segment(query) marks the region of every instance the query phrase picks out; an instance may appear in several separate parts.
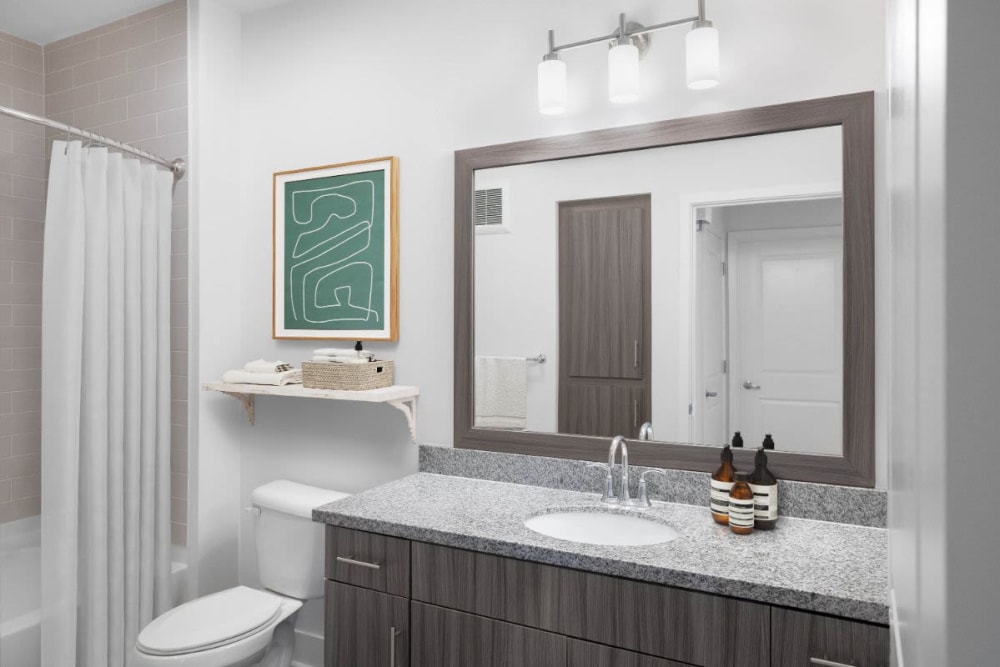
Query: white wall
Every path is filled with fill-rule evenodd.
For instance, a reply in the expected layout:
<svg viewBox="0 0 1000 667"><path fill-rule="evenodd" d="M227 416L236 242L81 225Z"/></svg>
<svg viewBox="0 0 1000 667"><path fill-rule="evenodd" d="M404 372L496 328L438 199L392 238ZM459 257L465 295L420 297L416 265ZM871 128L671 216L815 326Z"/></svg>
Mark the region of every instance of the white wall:
<svg viewBox="0 0 1000 667"><path fill-rule="evenodd" d="M1000 625L1000 578L996 573L1000 539L989 495L1000 475L1000 452L996 445L1000 414L996 409L1000 386L1000 362L995 333L1000 325L997 212L1000 206L996 175L1000 169L1000 139L993 110L1000 96L1000 51L994 33L1000 22L1000 6L993 0L893 0L891 8L893 74L892 145L894 308L892 326L897 345L893 364L890 478L890 580L895 594L898 638L894 661L908 667L997 664L995 645Z"/></svg>
<svg viewBox="0 0 1000 667"><path fill-rule="evenodd" d="M546 30L554 27L561 42L611 30L622 7L595 0L567 4L558 0L439 0L430 4L391 0L356 4L303 0L242 17L241 77L218 79L217 109L203 103L196 112L202 138L239 136L239 150L216 162L213 176L203 164L202 192L222 183L227 207L200 215L200 375L192 372L192 381L215 379L224 367L261 356L297 361L307 356L312 344L271 341L271 176L274 171L387 155L401 157L401 341L370 347L396 360L399 383L421 385L419 440L448 445L452 439L452 297L453 151L460 148L837 94L884 88L883 5L872 0L770 1L714 0L708 7L723 37L724 85L709 92L689 92L683 84L683 30L659 35L643 65L646 88L642 102L621 109L605 99L603 47L569 54L571 110L565 117L542 117L535 109L535 68L545 48ZM203 396L200 404L198 510L203 557L217 530L219 563L231 553L229 529L220 518L234 522L253 485L281 476L352 492L416 470L417 457L401 415L386 407L286 399L260 399L257 404L257 426L248 428L234 400L223 396ZM639 0L629 18L650 24L690 12L649 0ZM253 582L253 549L245 529L240 549L240 580ZM201 58L229 61L232 31L227 29ZM226 584L232 576L219 570L216 579L200 576L202 590ZM235 476L239 476L239 499L231 499ZM239 194L228 188L233 177L239 178ZM204 61L199 68L222 73Z"/></svg>
<svg viewBox="0 0 1000 667"><path fill-rule="evenodd" d="M529 366L527 429L556 433L559 366L558 285L558 202L646 193L651 195L652 422L659 440L690 442L688 404L691 400L691 263L693 248L693 203L711 203L723 200L841 191L841 132L839 128L819 129L484 170L476 174L476 187L503 182L508 186L510 233L476 235L476 355L521 356L545 353L549 361L541 366Z"/></svg>

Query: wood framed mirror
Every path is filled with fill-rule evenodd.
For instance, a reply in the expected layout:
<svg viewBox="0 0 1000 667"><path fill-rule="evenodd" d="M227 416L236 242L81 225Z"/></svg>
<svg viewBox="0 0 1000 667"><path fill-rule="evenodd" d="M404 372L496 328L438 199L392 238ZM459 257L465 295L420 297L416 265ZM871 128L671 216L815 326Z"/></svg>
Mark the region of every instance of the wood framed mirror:
<svg viewBox="0 0 1000 667"><path fill-rule="evenodd" d="M749 433L744 451L735 451L737 465L750 468L760 432L773 432L778 445L768 463L778 478L869 487L875 482L874 399L874 93L867 92L457 151L455 155L455 447L596 461L605 459L611 434L627 436L633 464L711 472L734 429ZM483 383L477 405L476 365L482 379L514 369L513 394L531 393L530 417L518 410L511 421L485 419ZM583 321L580 292L595 292L600 316ZM723 278L716 284L704 268L721 252ZM651 421L658 440L638 441L635 426ZM546 359L541 371L522 367L541 353ZM602 184L593 191L568 186L590 181ZM639 283L613 287L624 273ZM540 202L538 210L522 208L530 200ZM608 188L612 174L625 185Z"/></svg>

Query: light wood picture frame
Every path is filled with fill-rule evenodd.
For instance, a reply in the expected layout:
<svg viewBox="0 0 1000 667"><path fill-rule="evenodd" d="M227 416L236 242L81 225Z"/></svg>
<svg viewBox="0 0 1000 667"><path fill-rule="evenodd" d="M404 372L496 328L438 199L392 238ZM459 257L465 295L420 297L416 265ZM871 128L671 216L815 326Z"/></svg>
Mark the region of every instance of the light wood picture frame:
<svg viewBox="0 0 1000 667"><path fill-rule="evenodd" d="M398 341L399 334L398 300L399 272L398 157L383 157L344 163L279 172L273 174L273 196L272 335L274 339Z"/></svg>

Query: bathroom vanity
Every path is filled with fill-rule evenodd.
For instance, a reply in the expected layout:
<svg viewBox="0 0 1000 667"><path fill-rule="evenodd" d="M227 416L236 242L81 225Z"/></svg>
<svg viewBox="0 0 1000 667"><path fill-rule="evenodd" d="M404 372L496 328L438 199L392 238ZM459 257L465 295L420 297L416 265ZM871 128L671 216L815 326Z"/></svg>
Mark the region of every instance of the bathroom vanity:
<svg viewBox="0 0 1000 667"><path fill-rule="evenodd" d="M883 529L783 517L777 530L741 537L712 522L707 507L657 502L648 510L618 510L600 502L598 494L420 473L314 510L314 519L326 523L326 666L331 667L488 667L494 665L600 667L670 667L684 665L743 667L822 665L888 666L889 662L886 535ZM664 544L641 546L605 546L555 539L528 529L523 523L535 515L564 510L636 514L675 529L678 537Z"/></svg>

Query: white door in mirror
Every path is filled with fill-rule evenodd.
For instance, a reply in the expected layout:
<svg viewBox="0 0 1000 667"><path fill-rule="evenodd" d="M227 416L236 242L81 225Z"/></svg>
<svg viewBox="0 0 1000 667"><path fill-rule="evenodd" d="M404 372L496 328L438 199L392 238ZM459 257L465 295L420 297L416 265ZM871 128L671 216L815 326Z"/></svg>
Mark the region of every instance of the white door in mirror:
<svg viewBox="0 0 1000 667"><path fill-rule="evenodd" d="M538 533L559 539L580 543L621 546L639 546L660 544L675 540L679 535L676 530L664 524L640 517L622 513L575 511L566 511L539 515L530 518L523 524L528 528Z"/></svg>

